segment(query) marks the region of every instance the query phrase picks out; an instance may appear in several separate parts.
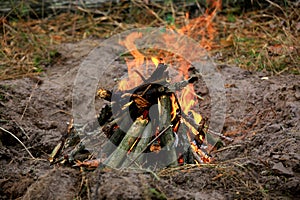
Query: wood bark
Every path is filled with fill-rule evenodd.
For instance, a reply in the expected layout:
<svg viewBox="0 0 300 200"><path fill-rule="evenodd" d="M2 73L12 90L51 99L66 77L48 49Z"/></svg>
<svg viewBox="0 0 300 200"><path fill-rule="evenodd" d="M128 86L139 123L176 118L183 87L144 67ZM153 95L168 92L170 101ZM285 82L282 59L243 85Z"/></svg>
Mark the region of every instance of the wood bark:
<svg viewBox="0 0 300 200"><path fill-rule="evenodd" d="M183 152L183 164L194 164L194 156L190 145L190 141L188 135L189 129L185 123L181 123L181 124L178 131L180 139L180 141L179 145L181 148L181 152Z"/></svg>

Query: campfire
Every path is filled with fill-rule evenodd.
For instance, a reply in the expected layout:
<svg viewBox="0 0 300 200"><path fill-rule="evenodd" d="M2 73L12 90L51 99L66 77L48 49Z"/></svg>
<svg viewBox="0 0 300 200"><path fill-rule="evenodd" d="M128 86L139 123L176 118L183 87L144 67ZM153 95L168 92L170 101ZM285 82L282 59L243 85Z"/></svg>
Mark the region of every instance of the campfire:
<svg viewBox="0 0 300 200"><path fill-rule="evenodd" d="M54 149L50 159L50 163L67 163L81 167L94 168L100 166L106 166L119 169L130 168L154 168L154 169L185 164L208 163L214 159L209 154L216 146L218 138L231 140L220 134L208 131L208 119L201 116L193 107L201 98L194 90L193 86L201 77L197 70L191 66L184 72L188 73L183 80L177 81L170 81L173 79L178 80L178 77L170 77L170 66L166 65L163 61L152 57L147 72L142 73L143 70L131 69L128 64L128 77L121 80L115 91L111 91L105 88L100 88L97 92L97 96L106 101L99 114L96 120L84 126L79 127L71 122L69 125L66 138ZM63 151L63 157L57 156ZM211 140L206 140L208 135Z"/></svg>
<svg viewBox="0 0 300 200"><path fill-rule="evenodd" d="M100 88L97 92L97 96L106 101L96 120L87 125L79 127L71 122L68 128L68 133L53 151L49 159L51 163L68 163L75 166L93 168L99 166L106 166L121 169L134 167L143 168L158 168L198 163L210 163L213 159L209 153L215 148L219 138L231 140L219 134L208 130L209 118L203 118L196 108L202 97L195 92L194 84L201 80L201 74L189 63L180 57L164 51L155 52L160 56L147 56L135 47L135 40L141 37L141 33L133 32L127 36L125 40L119 43L129 49L133 59L126 59L128 77L121 79L114 90L107 88ZM212 18L220 7L219 0L217 4L213 4L212 12L206 12L206 16L191 20L191 23L178 30L179 34L187 34L195 38L194 32L203 24L208 28L204 30L210 31L209 37L204 37L203 30L200 35L202 35L201 45L208 49L212 47L213 31ZM172 42L172 38L165 37L165 42ZM171 63L177 63L176 67Z"/></svg>
<svg viewBox="0 0 300 200"><path fill-rule="evenodd" d="M145 167L160 167L175 166L184 164L201 163L206 163L212 160L205 148L209 145L204 141L208 128L206 120L201 119L201 123L197 123L195 119L183 112L181 103L176 94L197 81L199 77L194 75L185 80L174 83L169 82L168 66L163 63L158 63L150 77L146 79L142 74L136 71L143 82L133 88L125 89L124 83L131 86L130 82L121 82L119 88L113 95L111 91L102 88L98 90L97 95L108 102L101 110L97 119L101 127L100 132L105 134L109 141L102 145L102 158L87 162L76 161L76 166L97 166L100 164L115 168L121 168L134 166ZM52 156L50 161L54 163L59 162L67 162L71 163L76 160L75 155L83 152L86 144L84 140L80 141L78 129L71 122L68 131L68 138L54 149ZM77 143L76 147L68 154L59 159L55 159L57 152L64 146L65 150L74 143ZM87 131L82 129L82 133ZM196 114L194 111L195 116L201 116Z"/></svg>
<svg viewBox="0 0 300 200"><path fill-rule="evenodd" d="M109 155L104 163L107 165L115 168L128 167L134 164L140 166L146 166L155 164L155 166L175 166L179 164L190 163L194 163L194 159L197 163L210 162L211 158L204 150L202 145L204 141L207 123L197 124L194 119L183 113L180 102L177 97L176 92L180 91L188 85L198 80L198 76L193 76L186 80L172 84L168 83L169 77L167 67L164 63L159 63L154 71L148 79L144 78L137 70L136 73L141 77L142 83L135 87L128 89L124 89L124 81L119 88L115 95L115 99L119 102L112 101L112 92L101 88L98 92L98 96L117 105L117 112L115 117L111 112L112 109L104 109L100 116L111 116L112 118L100 119L99 123L104 124L103 129L107 137L118 147L112 152L105 152ZM124 96L130 96L129 102L122 102ZM191 152L195 159L189 158ZM194 132L189 130L194 128Z"/></svg>

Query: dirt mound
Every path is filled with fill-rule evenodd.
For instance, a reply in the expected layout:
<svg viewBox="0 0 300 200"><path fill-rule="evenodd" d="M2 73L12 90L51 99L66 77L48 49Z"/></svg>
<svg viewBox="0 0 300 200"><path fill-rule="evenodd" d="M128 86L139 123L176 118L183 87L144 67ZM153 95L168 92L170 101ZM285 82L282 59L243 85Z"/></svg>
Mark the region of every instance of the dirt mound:
<svg viewBox="0 0 300 200"><path fill-rule="evenodd" d="M267 73L251 72L234 67L219 66L219 70L226 80L227 114L223 133L236 140L211 154L217 159L213 164L198 166L191 165L166 169L157 174L159 179L149 172L128 172L102 171L98 168L95 172L81 173L76 170L65 167L50 166L47 160L48 156L62 136L66 129L66 123L71 119L71 98L73 82L81 61L98 42L87 40L74 44L65 44L60 50L63 57L55 66L51 66L43 76L36 78L27 78L15 80L8 80L0 82L0 121L1 127L15 134L25 145L36 159L31 159L20 143L4 131L0 131L0 161L1 165L0 176L0 199L14 199L20 197L27 199L74 199L74 197L89 197L100 199L139 199L143 198L152 199L236 199L243 198L260 199L264 198L281 199L291 199L300 198L298 192L300 188L300 153L300 124L300 77L291 74L269 77ZM202 107L207 106L204 101ZM105 77L101 81L106 82Z"/></svg>

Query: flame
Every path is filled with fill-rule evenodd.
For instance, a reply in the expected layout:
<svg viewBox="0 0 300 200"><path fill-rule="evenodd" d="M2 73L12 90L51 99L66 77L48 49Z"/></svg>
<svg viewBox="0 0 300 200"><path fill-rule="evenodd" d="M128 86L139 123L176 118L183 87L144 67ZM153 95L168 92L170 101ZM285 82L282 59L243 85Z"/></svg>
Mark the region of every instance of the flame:
<svg viewBox="0 0 300 200"><path fill-rule="evenodd" d="M155 58L156 57L151 57L152 62L154 63L156 67L157 67L160 62L159 59Z"/></svg>
<svg viewBox="0 0 300 200"><path fill-rule="evenodd" d="M204 15L194 19L189 20L189 13L186 13L185 17L187 22L188 21L190 22L177 31L180 32L178 33L184 34L196 40L198 40L201 36L200 45L209 50L211 50L212 49L214 37L216 33L216 28L215 30L213 21L217 13L221 8L222 4L222 0L208 0L207 2L209 6L206 10Z"/></svg>
<svg viewBox="0 0 300 200"><path fill-rule="evenodd" d="M134 58L125 58L128 70L128 77L120 81L119 86L119 90L127 90L142 84L143 82L151 73L149 66L153 65L153 71L160 63L164 62L160 58L161 57L165 58L166 64L176 61L176 69L177 75L171 77L174 82L185 80L189 78L189 72L190 64L182 58L173 54L160 51L154 56L150 58L145 56L135 45L135 41L143 36L141 32L133 32L126 37L125 40L120 42L121 45L125 46L133 57ZM213 42L216 32L215 26L213 21L217 13L221 8L222 0L207 0L209 6L204 15L191 20L189 13L185 13L185 25L179 29L174 26L167 27L180 34L184 34L200 42L200 45L208 50L212 49L214 44ZM172 108L171 113L171 121L175 121L179 109L186 114L192 113L194 119L196 123L200 123L202 120L202 116L193 110L195 106L199 105L197 95L192 84L188 84L182 91L176 93L178 100L178 102L174 94L170 96ZM190 51L184 46L178 46L181 44L175 40L177 40L176 35L166 34L162 36L165 42L166 43L179 52ZM191 140L191 146L202 158L203 162L209 162L210 158L200 149L195 144L194 146ZM189 133L196 135L200 133L192 127L189 127L188 136L190 140ZM175 131L178 129L180 122L178 122L173 129Z"/></svg>
<svg viewBox="0 0 300 200"><path fill-rule="evenodd" d="M171 98L170 96L171 100L171 105L172 109L171 114L171 121L172 121L176 118L178 110L179 110L179 105L177 103L175 95L172 93Z"/></svg>
<svg viewBox="0 0 300 200"><path fill-rule="evenodd" d="M194 120L195 120L195 122L199 124L202 120L202 116L198 113L193 110L189 110L192 112Z"/></svg>
<svg viewBox="0 0 300 200"><path fill-rule="evenodd" d="M133 57L133 59L125 58L125 63L126 61L128 75L127 79L122 79L119 84L119 90L123 91L127 89L130 89L137 86L141 84L143 80L142 79L141 75L144 77L148 76L148 67L150 64L148 59L138 50L134 42L143 36L142 33L138 32L133 32L127 36L125 40L120 42L121 45L125 46ZM151 57L151 60L153 64L157 67L159 63L162 63L159 59L155 57Z"/></svg>
<svg viewBox="0 0 300 200"><path fill-rule="evenodd" d="M194 94L194 88L192 84L190 84L183 89L183 90L179 101L182 109L185 114L189 114L187 113L191 110L192 106L194 106L197 101Z"/></svg>
<svg viewBox="0 0 300 200"><path fill-rule="evenodd" d="M133 149L139 140L137 139L136 139L128 151L129 154Z"/></svg>
<svg viewBox="0 0 300 200"><path fill-rule="evenodd" d="M180 122L179 120L173 128L173 132L177 133L177 132L179 128Z"/></svg>
<svg viewBox="0 0 300 200"><path fill-rule="evenodd" d="M208 163L212 161L212 158L207 155L207 154L197 147L197 145L195 145L195 144L191 142L191 147L194 151L198 153L199 156L200 154L201 161L204 163Z"/></svg>
<svg viewBox="0 0 300 200"><path fill-rule="evenodd" d="M134 43L135 40L142 37L142 33L138 32L133 32L127 36L125 40L120 42L120 44L126 47L134 58L133 60L129 60L128 58L125 58L128 70L128 80L124 79L120 81L119 88L121 90L125 90L136 86L139 85L142 81L141 77L139 75L135 70L140 68L143 64L145 59L145 56L139 51Z"/></svg>

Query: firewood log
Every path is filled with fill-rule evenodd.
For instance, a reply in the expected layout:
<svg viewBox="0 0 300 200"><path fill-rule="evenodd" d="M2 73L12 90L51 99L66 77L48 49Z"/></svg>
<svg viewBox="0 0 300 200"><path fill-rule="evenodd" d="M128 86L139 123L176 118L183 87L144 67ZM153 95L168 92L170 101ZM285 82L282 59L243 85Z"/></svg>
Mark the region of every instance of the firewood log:
<svg viewBox="0 0 300 200"><path fill-rule="evenodd" d="M161 140L161 146L165 148L163 150L165 154L165 163L168 163L170 167L171 166L177 166L178 164L177 160L177 156L175 148L173 145L175 140L173 134L172 129L169 129L162 135ZM162 130L171 124L171 114L170 116L171 110L171 101L169 96L165 95L164 95L159 98L159 126L160 130Z"/></svg>
<svg viewBox="0 0 300 200"><path fill-rule="evenodd" d="M149 122L143 132L140 139L137 144L134 150L130 153L128 157L124 162L122 166L122 168L130 167L131 166L133 162L135 162L141 166L142 166L143 158L143 151L145 151L151 139L152 135L152 126L151 122Z"/></svg>
<svg viewBox="0 0 300 200"><path fill-rule="evenodd" d="M137 138L138 137L141 135L145 128L148 122L148 120L141 117L140 117L136 119L136 120L132 125L127 132L125 136L121 142L118 146L118 147L109 157L105 162L104 164L107 166L114 168L117 168L121 166L122 162L125 158L125 157L128 152L128 151L132 146Z"/></svg>
<svg viewBox="0 0 300 200"><path fill-rule="evenodd" d="M189 129L185 123L181 123L181 124L178 131L180 139L178 140L182 141L179 143L180 148L183 158L183 164L193 164L195 163L194 158L195 160L193 153L194 153L191 147L190 146L190 138L188 136Z"/></svg>
<svg viewBox="0 0 300 200"><path fill-rule="evenodd" d="M109 135L109 141L103 145L103 153L104 153L108 156L114 151L123 139L131 124L130 125L130 120L132 120L128 117L122 117L122 119L120 118L116 119L112 122L113 124L106 125L109 126L113 126L119 124L119 128L116 129L110 137ZM112 132L112 130L108 130L111 132ZM116 122L117 124L115 124Z"/></svg>

